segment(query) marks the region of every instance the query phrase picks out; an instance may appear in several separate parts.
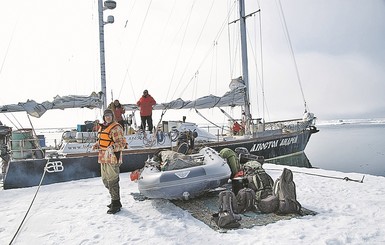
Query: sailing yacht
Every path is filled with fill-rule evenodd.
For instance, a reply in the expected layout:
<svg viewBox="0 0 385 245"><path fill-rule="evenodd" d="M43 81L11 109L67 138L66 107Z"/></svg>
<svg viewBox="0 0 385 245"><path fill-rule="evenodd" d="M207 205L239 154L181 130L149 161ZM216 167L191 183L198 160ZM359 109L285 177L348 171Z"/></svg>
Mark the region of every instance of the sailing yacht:
<svg viewBox="0 0 385 245"><path fill-rule="evenodd" d="M242 60L242 73L236 78L231 80L229 84L230 90L221 96L210 95L191 100L183 100L179 98L172 101L155 105L154 109L163 111L194 109L198 114L200 109L213 108L218 108L225 113L222 108L229 107L240 107L242 112L241 119L235 119L229 115L229 126L224 131L214 134L201 128L195 123L180 121L162 121L156 128L153 134L139 130L126 136L128 148L123 151L123 163L120 168L122 172L132 171L142 168L146 160L150 158L162 149L173 149L183 152L191 151L195 148L210 147L218 151L224 148L229 148L233 150L239 147L247 149L249 153L271 159L303 153L306 146L312 134L318 132L315 123L316 117L305 108L305 113L301 118L268 122L261 118L253 118L251 112L249 72L246 28L246 18L251 15L245 12L244 0L239 0L238 7L239 18L231 24L239 25ZM10 157L3 185L4 189L17 188L47 184L100 176L100 167L97 161L97 152L91 149L96 137L95 132L81 132L85 130L81 128L77 132L80 136L67 136L58 151L45 151L41 149L33 131L24 129L12 132L3 138L9 139L7 144L9 149ZM74 107L107 108L104 50L104 25L115 21L109 17L107 22L104 22L103 9L114 9L117 4L113 1L106 1L98 0L100 43L101 93L85 97L86 102L75 99L69 99L69 104L63 103L63 108ZM42 116L45 109L54 109L59 104L54 101L50 104L29 103L0 106L0 112L5 113L25 110L32 116ZM134 111L139 110L135 104L124 104L126 111ZM234 125L240 125L236 131ZM77 100L78 104L70 103Z"/></svg>

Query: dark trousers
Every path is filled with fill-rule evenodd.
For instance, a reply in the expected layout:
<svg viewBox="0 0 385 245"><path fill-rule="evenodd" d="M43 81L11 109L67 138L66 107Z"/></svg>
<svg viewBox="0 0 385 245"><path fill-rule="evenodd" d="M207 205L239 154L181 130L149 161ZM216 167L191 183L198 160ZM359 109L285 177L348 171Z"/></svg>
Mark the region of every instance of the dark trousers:
<svg viewBox="0 0 385 245"><path fill-rule="evenodd" d="M101 175L103 183L105 186L109 191L111 198L111 200L120 200L120 188L119 183L120 177L119 179L120 167L119 169L120 164L100 164L101 166Z"/></svg>
<svg viewBox="0 0 385 245"><path fill-rule="evenodd" d="M152 115L148 116L141 116L141 129L144 130L146 129L146 123L147 121L149 131L152 132L153 128L153 126Z"/></svg>

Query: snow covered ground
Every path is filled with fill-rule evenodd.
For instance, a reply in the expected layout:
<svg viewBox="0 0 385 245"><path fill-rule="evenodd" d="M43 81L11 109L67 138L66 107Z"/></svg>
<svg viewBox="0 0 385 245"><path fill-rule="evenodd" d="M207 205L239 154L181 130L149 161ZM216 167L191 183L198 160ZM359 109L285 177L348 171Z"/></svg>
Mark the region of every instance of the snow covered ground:
<svg viewBox="0 0 385 245"><path fill-rule="evenodd" d="M115 215L106 214L109 197L107 190L103 186L100 178L95 178L44 186L40 188L34 203L19 233L12 244L159 244L316 244L385 244L385 177L366 175L363 183L303 174L308 173L361 180L362 174L336 172L317 169L307 169L290 167L294 173L294 180L297 186L298 199L302 206L318 213L314 216L305 216L288 220L284 220L264 226L256 226L250 229L231 230L226 233L219 233L193 217L186 211L165 200L154 200L136 201L130 193L138 193L137 183L130 181L128 173L121 174L121 192L123 208L121 212ZM0 244L9 244L17 230L35 194L37 187L5 190L0 191ZM284 167L265 163L264 167L274 180L280 175Z"/></svg>

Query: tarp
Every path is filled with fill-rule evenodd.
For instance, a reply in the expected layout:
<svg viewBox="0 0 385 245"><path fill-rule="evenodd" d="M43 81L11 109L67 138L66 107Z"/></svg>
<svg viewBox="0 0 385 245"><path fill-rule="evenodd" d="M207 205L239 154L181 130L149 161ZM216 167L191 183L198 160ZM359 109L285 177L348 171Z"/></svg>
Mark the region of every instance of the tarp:
<svg viewBox="0 0 385 245"><path fill-rule="evenodd" d="M218 202L219 204L219 193L224 190L231 190L231 185L226 184L221 187L216 188L215 190L211 190L204 194L198 197L187 200L169 200L174 204L184 210L186 210L195 218L206 224L206 225L214 230L222 232L227 232L228 229L219 228L211 218L214 213L218 213L219 209ZM283 220L289 220L295 218L300 218L306 215L317 215L317 212L301 207L301 214L296 214L278 215L274 213L263 213L257 209L240 214L242 218L239 222L242 226L232 229L238 229L251 228L255 226L264 226ZM144 201L148 199L140 193L131 193L135 201Z"/></svg>

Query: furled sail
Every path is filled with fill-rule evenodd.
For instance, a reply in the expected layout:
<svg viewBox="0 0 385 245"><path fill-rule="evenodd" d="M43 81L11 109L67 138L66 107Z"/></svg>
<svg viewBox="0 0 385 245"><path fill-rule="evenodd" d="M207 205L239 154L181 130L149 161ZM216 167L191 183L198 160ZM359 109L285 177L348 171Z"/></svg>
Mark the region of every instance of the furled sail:
<svg viewBox="0 0 385 245"><path fill-rule="evenodd" d="M91 109L96 108L101 108L103 103L98 93L93 92L90 96L83 96L75 95L61 96L57 95L52 102L46 101L39 103L33 100L28 100L25 102L20 102L17 104L13 104L0 106L0 113L15 112L26 111L30 115L34 117L40 118L47 110L56 109L79 108L87 108Z"/></svg>
<svg viewBox="0 0 385 245"><path fill-rule="evenodd" d="M52 102L46 101L39 103L33 100L28 100L25 102L20 102L17 104L12 104L0 106L0 113L17 112L25 111L31 116L39 118L48 110L55 109L80 108L87 108L91 109L96 108L102 108L103 102L98 93L93 92L90 96L81 96L77 95L61 96L57 95ZM206 96L193 100L184 100L180 98L169 102L156 104L154 107L155 110L182 109L204 109L218 107L231 107L244 105L245 101L245 86L241 77L233 79L230 84L230 91L226 92L222 97L211 95ZM124 104L125 110L137 110L138 108L136 104Z"/></svg>
<svg viewBox="0 0 385 245"><path fill-rule="evenodd" d="M180 98L177 99L170 102L156 104L154 107L154 110L177 109L193 109L191 108L200 109L204 109L218 107L229 107L240 106L245 104L245 86L243 81L241 77L232 80L230 84L230 90L220 97L212 95L205 96L192 101L188 100L186 101ZM138 108L136 104L124 104L125 110L137 110Z"/></svg>

